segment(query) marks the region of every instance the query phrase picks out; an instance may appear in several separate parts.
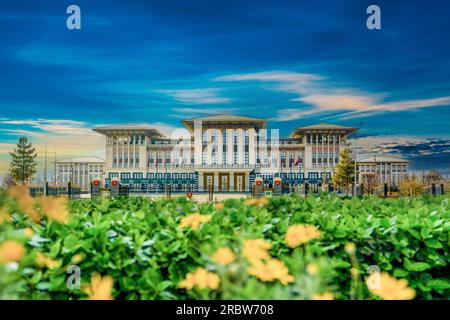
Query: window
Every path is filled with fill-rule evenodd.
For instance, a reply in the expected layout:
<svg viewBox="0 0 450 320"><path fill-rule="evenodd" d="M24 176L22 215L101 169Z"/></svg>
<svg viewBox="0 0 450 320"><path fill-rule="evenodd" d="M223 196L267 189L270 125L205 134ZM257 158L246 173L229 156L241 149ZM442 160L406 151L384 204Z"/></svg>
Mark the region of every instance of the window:
<svg viewBox="0 0 450 320"><path fill-rule="evenodd" d="M129 173L121 173L121 179L130 179L131 178L131 174Z"/></svg>
<svg viewBox="0 0 450 320"><path fill-rule="evenodd" d="M206 132L207 134L206 130L203 130L202 133L202 144L205 145L207 144L207 137Z"/></svg>

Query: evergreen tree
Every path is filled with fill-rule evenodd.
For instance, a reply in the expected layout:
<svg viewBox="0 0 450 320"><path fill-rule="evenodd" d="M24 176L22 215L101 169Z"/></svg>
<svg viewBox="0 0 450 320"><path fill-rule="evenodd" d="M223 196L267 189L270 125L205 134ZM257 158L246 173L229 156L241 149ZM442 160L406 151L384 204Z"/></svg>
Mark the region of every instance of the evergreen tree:
<svg viewBox="0 0 450 320"><path fill-rule="evenodd" d="M35 150L25 137L21 137L18 142L17 146L14 150L14 152L10 152L12 159L10 165L10 173L14 182L16 183L23 184L29 183L32 178L36 172L36 168L37 164L36 159L37 155Z"/></svg>
<svg viewBox="0 0 450 320"><path fill-rule="evenodd" d="M348 145L340 152L340 158L339 162L336 167L333 177L333 182L334 186L348 188L354 181L354 177L355 163L352 156L352 153Z"/></svg>

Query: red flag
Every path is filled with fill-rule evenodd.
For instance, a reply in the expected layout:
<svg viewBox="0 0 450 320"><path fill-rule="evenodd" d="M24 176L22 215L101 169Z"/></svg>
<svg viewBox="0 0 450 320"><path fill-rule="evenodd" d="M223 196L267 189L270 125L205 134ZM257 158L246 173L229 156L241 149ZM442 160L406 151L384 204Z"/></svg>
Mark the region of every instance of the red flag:
<svg viewBox="0 0 450 320"><path fill-rule="evenodd" d="M300 159L296 159L298 160L296 161L294 166L295 166L299 165L300 161Z"/></svg>

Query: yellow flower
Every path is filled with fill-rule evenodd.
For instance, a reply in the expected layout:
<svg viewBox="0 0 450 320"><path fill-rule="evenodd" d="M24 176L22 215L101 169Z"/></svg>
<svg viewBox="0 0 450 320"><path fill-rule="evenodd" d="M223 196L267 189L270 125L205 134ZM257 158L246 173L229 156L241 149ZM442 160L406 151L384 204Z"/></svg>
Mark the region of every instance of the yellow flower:
<svg viewBox="0 0 450 320"><path fill-rule="evenodd" d="M235 256L232 250L226 247L221 247L214 253L213 257L212 257L215 262L225 265L227 265L231 263L235 260Z"/></svg>
<svg viewBox="0 0 450 320"><path fill-rule="evenodd" d="M296 247L300 245L308 242L315 238L319 238L321 234L317 227L310 225L305 225L297 224L299 225L294 225L288 228L287 232L285 236L285 241L288 246L292 248Z"/></svg>
<svg viewBox="0 0 450 320"><path fill-rule="evenodd" d="M71 258L72 263L76 264L80 263L83 259L83 256L80 254L75 254L72 258L72 260Z"/></svg>
<svg viewBox="0 0 450 320"><path fill-rule="evenodd" d="M111 294L113 286L113 278L110 276L106 276L102 277L99 273L94 273L91 277L91 281L90 285L84 287L83 290L88 296L88 300L114 300Z"/></svg>
<svg viewBox="0 0 450 320"><path fill-rule="evenodd" d="M4 264L5 263L13 262L17 262L21 260L25 254L25 250L22 244L16 241L12 240L7 240L0 245L0 263Z"/></svg>
<svg viewBox="0 0 450 320"><path fill-rule="evenodd" d="M67 223L69 219L69 213L67 209L67 205L68 201L67 197L55 197L52 196L48 197L44 197L40 199L40 204L41 202L42 209L45 214L49 219L57 221L61 223Z"/></svg>
<svg viewBox="0 0 450 320"><path fill-rule="evenodd" d="M34 207L35 203L34 199L30 195L28 187L25 185L18 185L12 187L8 190L9 194L15 199L18 205L20 210L24 212L34 223L39 223L40 219L39 213L37 211Z"/></svg>
<svg viewBox="0 0 450 320"><path fill-rule="evenodd" d="M263 206L267 204L268 204L269 200L265 197L260 197L262 198L249 198L243 201L245 205L250 205Z"/></svg>
<svg viewBox="0 0 450 320"><path fill-rule="evenodd" d="M215 210L218 211L223 209L224 208L224 204L221 202L219 202L215 204Z"/></svg>
<svg viewBox="0 0 450 320"><path fill-rule="evenodd" d="M266 262L255 260L247 270L249 274L255 276L262 281L267 282L278 280L285 285L294 281L294 276L290 275L288 270L286 266L285 266L283 262L277 259L271 259Z"/></svg>
<svg viewBox="0 0 450 320"><path fill-rule="evenodd" d="M0 208L0 225L5 222L8 222L12 220L11 216L8 211L5 207L1 207L3 208Z"/></svg>
<svg viewBox="0 0 450 320"><path fill-rule="evenodd" d="M414 289L408 287L408 281L405 279L397 279L384 272L380 274L376 273L373 273L365 280L369 290L374 294L380 297L385 300L409 300L414 298L416 293Z"/></svg>
<svg viewBox="0 0 450 320"><path fill-rule="evenodd" d="M61 262L59 261L53 260L47 257L42 253L41 252L37 252L35 262L37 266L41 267L45 267L49 269L57 268L57 267L61 266Z"/></svg>
<svg viewBox="0 0 450 320"><path fill-rule="evenodd" d="M245 258L251 263L252 261L261 260L266 260L270 258L268 251L271 247L270 243L262 239L254 239L252 240L245 240L243 245L243 249L242 252Z"/></svg>
<svg viewBox="0 0 450 320"><path fill-rule="evenodd" d="M206 222L210 221L211 217L211 215L202 215L199 213L194 213L189 215L182 218L181 217L180 226L182 228L190 227L194 230L196 230L199 228L200 224Z"/></svg>
<svg viewBox="0 0 450 320"><path fill-rule="evenodd" d="M184 280L181 281L177 287L190 290L195 286L197 286L201 289L205 289L207 288L215 290L219 288L220 281L219 277L215 273L209 272L203 268L199 267L193 272L187 274Z"/></svg>
<svg viewBox="0 0 450 320"><path fill-rule="evenodd" d="M356 247L354 243L347 243L345 246L345 251L349 254L354 254L356 250Z"/></svg>
<svg viewBox="0 0 450 320"><path fill-rule="evenodd" d="M313 263L309 263L306 268L306 269L309 274L314 275L318 273L319 272L319 268L318 268L317 264Z"/></svg>
<svg viewBox="0 0 450 320"><path fill-rule="evenodd" d="M313 295L313 300L334 300L334 296L333 294L329 292L324 292L326 293L318 294Z"/></svg>
<svg viewBox="0 0 450 320"><path fill-rule="evenodd" d="M32 237L34 233L32 229L33 228L28 227L23 230L24 235L28 237Z"/></svg>

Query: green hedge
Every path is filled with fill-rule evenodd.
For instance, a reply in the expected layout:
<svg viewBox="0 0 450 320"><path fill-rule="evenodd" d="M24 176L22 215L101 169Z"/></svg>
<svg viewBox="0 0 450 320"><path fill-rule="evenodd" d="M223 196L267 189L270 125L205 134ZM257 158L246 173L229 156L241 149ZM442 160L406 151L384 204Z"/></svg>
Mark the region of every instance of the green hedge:
<svg viewBox="0 0 450 320"><path fill-rule="evenodd" d="M375 265L395 278L408 280L408 285L416 291L416 299L449 299L448 263L449 259L450 210L449 197L402 198L398 199L360 198L342 198L326 195L304 199L293 196L273 198L263 206L247 204L242 200L226 200L222 208L213 204L196 204L183 198L168 200L152 200L136 197L116 199L79 200L69 202L71 218L67 225L45 219L39 224L33 223L17 209L16 204L4 193L0 193L0 202L3 212L10 211L14 220L0 225L0 243L13 239L25 245L26 253L19 263L0 263L0 298L21 299L83 299L87 297L83 289L69 289L66 284L68 278L67 267L73 264L73 257L80 254L84 258L79 263L82 285L88 284L94 272L114 278L112 294L115 299L310 299L316 294L331 292L336 299L379 299L368 290L365 281L369 266ZM264 239L271 243L270 255L282 261L295 280L285 285L278 281L264 282L248 274L248 262L242 255L242 244L247 239ZM200 266L220 276L219 289L181 289L177 286L189 272L195 271ZM288 227L296 224L314 225L321 231L321 237L296 248L287 247L284 238ZM182 218L193 212L211 216L211 220L203 223L198 230L178 227ZM236 256L236 261L226 266L215 263L211 257L219 247L229 247ZM35 265L37 252L43 253L47 258L59 262L59 267L49 268ZM356 244L356 253L353 257L344 249L347 242ZM30 227L35 231L32 237L25 236L23 230ZM308 264L317 266L318 272L308 272ZM352 278L352 266L360 272Z"/></svg>

